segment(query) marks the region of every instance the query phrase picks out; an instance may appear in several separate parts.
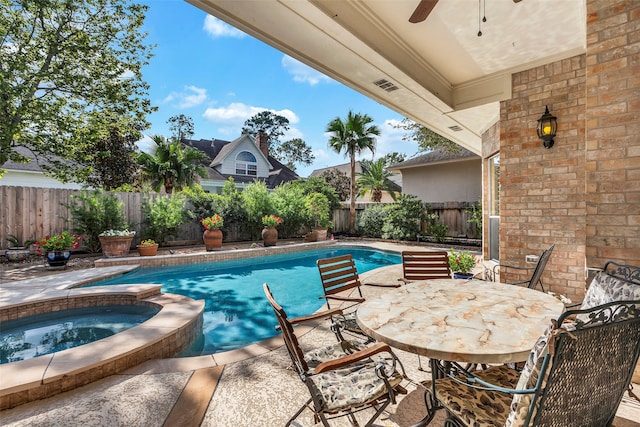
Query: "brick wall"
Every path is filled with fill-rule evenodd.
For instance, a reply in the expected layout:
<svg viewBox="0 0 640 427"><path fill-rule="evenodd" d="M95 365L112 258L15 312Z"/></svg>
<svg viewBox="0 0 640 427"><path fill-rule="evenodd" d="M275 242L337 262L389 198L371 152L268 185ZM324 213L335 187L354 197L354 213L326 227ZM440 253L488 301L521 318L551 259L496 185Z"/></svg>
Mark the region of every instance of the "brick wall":
<svg viewBox="0 0 640 427"><path fill-rule="evenodd" d="M587 84L586 161L586 185L587 221L586 226L587 266L602 266L608 259L640 265L640 1L587 0L587 44L586 67Z"/></svg>
<svg viewBox="0 0 640 427"><path fill-rule="evenodd" d="M585 276L584 254L585 249L586 206L584 201L585 163L585 54L513 74L513 99L501 103L500 152L501 176L500 225L500 252L501 264L524 266L525 255L538 255L552 244L556 244L554 252L547 266L544 278L545 288L560 292L575 300L580 300L584 292ZM558 119L558 129L554 147L547 150L536 134L537 121L545 110L545 105ZM527 279L527 273L523 277L504 274L500 281L508 282Z"/></svg>
<svg viewBox="0 0 640 427"><path fill-rule="evenodd" d="M584 294L587 267L601 267L608 259L640 266L640 30L640 1L587 0L587 53L513 74L513 98L501 103L500 128L501 183L500 255L502 264L525 266L524 255L538 254L552 243L557 243L543 279L546 286L579 302ZM558 135L552 148L545 149L536 134L537 119L544 113L545 104L558 119ZM500 280L508 282L523 278L505 276Z"/></svg>

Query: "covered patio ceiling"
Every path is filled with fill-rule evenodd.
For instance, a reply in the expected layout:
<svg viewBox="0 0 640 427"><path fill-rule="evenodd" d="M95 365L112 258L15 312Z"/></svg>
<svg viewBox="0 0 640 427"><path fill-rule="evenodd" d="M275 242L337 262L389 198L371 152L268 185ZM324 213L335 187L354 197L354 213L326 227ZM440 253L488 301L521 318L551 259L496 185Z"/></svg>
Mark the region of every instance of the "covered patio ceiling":
<svg viewBox="0 0 640 427"><path fill-rule="evenodd" d="M186 0L197 7L361 93L447 137L477 154L481 154L481 134L499 119L499 101L511 98L512 73L584 53L586 49L586 0L440 0L425 21L413 24L408 21L420 0ZM481 22L483 15L488 21Z"/></svg>

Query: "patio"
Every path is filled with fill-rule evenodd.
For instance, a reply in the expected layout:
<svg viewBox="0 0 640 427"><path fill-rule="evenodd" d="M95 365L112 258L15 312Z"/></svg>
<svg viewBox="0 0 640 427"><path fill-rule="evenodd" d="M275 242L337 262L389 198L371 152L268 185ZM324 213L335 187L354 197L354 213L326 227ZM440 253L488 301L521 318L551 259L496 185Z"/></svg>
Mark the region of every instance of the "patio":
<svg viewBox="0 0 640 427"><path fill-rule="evenodd" d="M152 360L121 373L69 392L0 412L0 424L8 426L83 426L87 425L168 426L268 426L283 425L308 396L305 387L289 367L290 361L285 350L275 338L240 350L195 358ZM378 419L377 425L390 426L411 426L425 414L421 389L410 383L408 394ZM640 426L640 403L625 396L621 405L614 426L619 427ZM301 340L302 346L316 346L323 343L333 343L335 338L324 323L305 332ZM402 274L400 264L362 274L362 282L395 282ZM411 379L418 382L428 378L430 374L417 370L417 357L413 354L397 351ZM313 421L308 410L295 421L297 426L313 426ZM388 290L376 287L368 287L363 290L368 299ZM381 249L401 250L407 246L378 243L373 245ZM337 426L350 425L345 418L331 424ZM441 413L431 426L441 426L443 418ZM87 271L78 270L79 277L87 276ZM10 286L18 286L20 282L13 282Z"/></svg>

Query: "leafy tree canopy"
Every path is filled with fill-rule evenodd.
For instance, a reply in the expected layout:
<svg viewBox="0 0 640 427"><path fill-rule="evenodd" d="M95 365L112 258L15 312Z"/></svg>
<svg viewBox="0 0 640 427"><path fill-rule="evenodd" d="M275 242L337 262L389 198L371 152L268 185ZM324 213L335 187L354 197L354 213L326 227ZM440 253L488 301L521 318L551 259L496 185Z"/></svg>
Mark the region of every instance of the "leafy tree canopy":
<svg viewBox="0 0 640 427"><path fill-rule="evenodd" d="M254 136L261 130L267 134L269 138L268 141L270 153L275 152L281 143L280 140L286 131L290 130L289 120L285 117L266 110L258 113L246 120L242 129L242 134L248 134Z"/></svg>
<svg viewBox="0 0 640 427"><path fill-rule="evenodd" d="M295 171L295 164L310 165L315 158L310 147L301 139L297 138L282 142L281 139L290 128L289 121L286 117L265 110L253 116L245 122L241 133L256 136L259 131L265 132L268 136L268 140L269 154L276 159L286 165L290 169Z"/></svg>
<svg viewBox="0 0 640 427"><path fill-rule="evenodd" d="M278 152L273 154L273 156L283 163L290 169L295 171L296 162L305 165L311 165L315 157L312 152L312 150L301 138L296 138L284 142L279 148Z"/></svg>
<svg viewBox="0 0 640 427"><path fill-rule="evenodd" d="M170 130L172 134L172 137L174 140L181 141L184 139L190 139L194 134L194 123L192 118L183 114L178 115L170 117L167 122L170 126Z"/></svg>
<svg viewBox="0 0 640 427"><path fill-rule="evenodd" d="M384 156L382 157L385 167L399 163L403 162L406 158L406 154L395 152L391 152L393 153L388 153Z"/></svg>
<svg viewBox="0 0 640 427"><path fill-rule="evenodd" d="M334 168L324 171L320 176L325 182L334 189L337 196L340 201L346 201L350 194L350 180L348 176L344 173Z"/></svg>
<svg viewBox="0 0 640 427"><path fill-rule="evenodd" d="M419 148L419 152L431 151L437 148L441 148L450 153L460 153L460 146L456 143L442 136L420 124L413 121L405 117L400 123L394 126L396 128L405 130L407 133L403 136L402 140L407 141L414 141L418 143Z"/></svg>
<svg viewBox="0 0 640 427"><path fill-rule="evenodd" d="M135 183L139 169L136 158L138 152L136 143L140 138L141 134L135 125L119 118L112 114L108 114L112 121L106 124L105 114L93 113L86 129L85 140L93 142L84 146L84 160L85 164L91 165L91 174L85 179L91 186L109 191Z"/></svg>
<svg viewBox="0 0 640 427"><path fill-rule="evenodd" d="M142 68L150 60L152 46L144 44L146 34L141 31L147 7L124 0L68 0L62 1L0 0L0 118L0 168L9 160L19 162L28 160L15 149L21 145L46 160L62 160L54 163L54 174L64 180L73 179L81 180L90 173L90 166L78 167L84 164L84 156L98 140L86 137L86 126L95 126L101 112L110 112L136 125L136 130L148 127L146 115L155 111L147 97L148 86L142 79ZM110 129L110 114L106 114L104 129ZM126 135L130 126L120 131Z"/></svg>

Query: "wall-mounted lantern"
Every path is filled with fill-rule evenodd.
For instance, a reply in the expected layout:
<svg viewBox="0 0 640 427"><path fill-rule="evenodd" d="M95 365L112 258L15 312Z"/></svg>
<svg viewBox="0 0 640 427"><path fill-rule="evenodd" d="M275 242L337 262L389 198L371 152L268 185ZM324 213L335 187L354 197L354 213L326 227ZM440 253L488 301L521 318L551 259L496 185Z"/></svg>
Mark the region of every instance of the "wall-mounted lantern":
<svg viewBox="0 0 640 427"><path fill-rule="evenodd" d="M549 113L548 105L545 108L545 112L538 121L537 128L537 133L539 138L543 140L543 144L545 148L550 148L555 144L553 139L556 135L557 127L557 118Z"/></svg>

